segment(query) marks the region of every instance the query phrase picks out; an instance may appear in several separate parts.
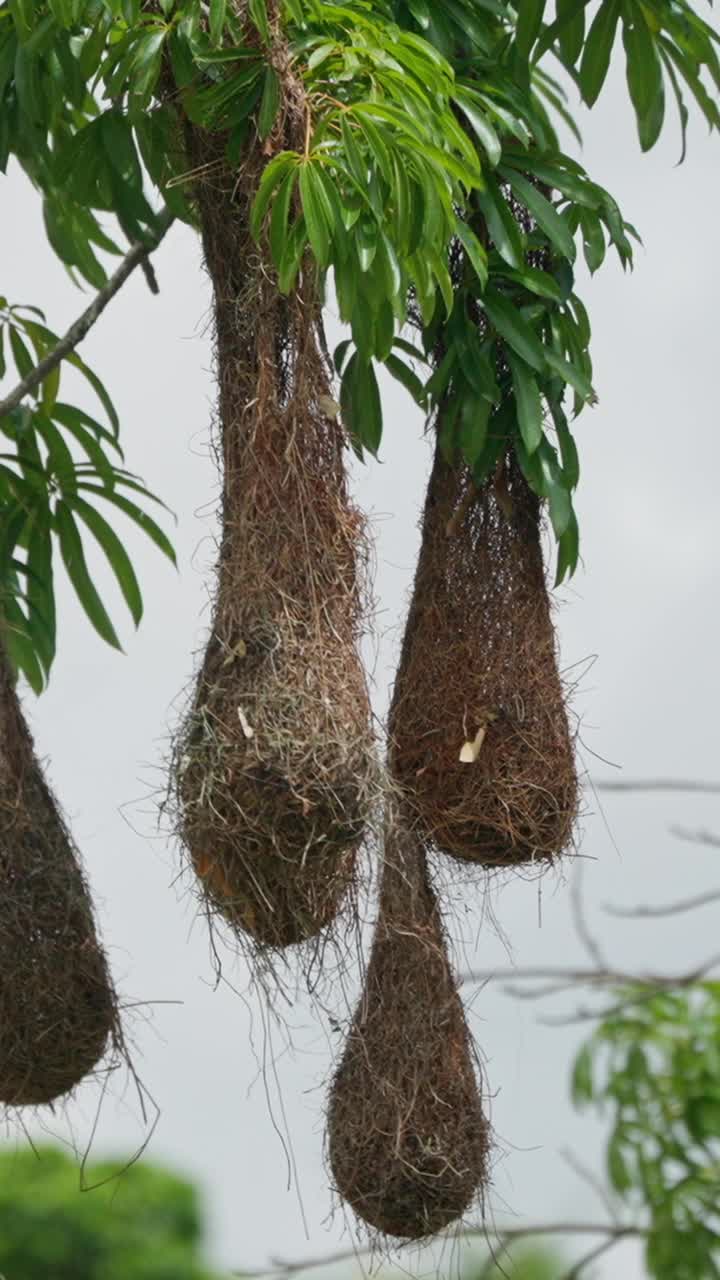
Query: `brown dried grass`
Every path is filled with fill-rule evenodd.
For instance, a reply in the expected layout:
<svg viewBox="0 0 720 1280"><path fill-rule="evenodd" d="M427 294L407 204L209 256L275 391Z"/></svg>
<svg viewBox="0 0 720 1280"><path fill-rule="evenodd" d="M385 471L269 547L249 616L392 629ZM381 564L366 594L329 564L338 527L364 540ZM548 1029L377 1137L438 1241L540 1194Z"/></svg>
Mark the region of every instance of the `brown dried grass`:
<svg viewBox="0 0 720 1280"><path fill-rule="evenodd" d="M249 212L264 158L249 153L239 174L228 169L221 141L193 129L189 135L206 264L213 284L222 473L222 534L211 636L175 754L175 782L181 834L209 907L262 947L281 948L313 937L334 918L354 882L357 854L378 783L367 685L358 649L364 618L365 524L348 497L343 457L344 431L333 411L331 374L324 354L320 306L309 271L289 299L279 296L275 277L248 233ZM280 134L286 137L305 122L293 93L287 92Z"/></svg>
<svg viewBox="0 0 720 1280"><path fill-rule="evenodd" d="M106 959L98 937L89 891L75 847L38 762L5 656L0 652L0 975L0 1104L11 1107L51 1104L71 1091L104 1060L124 1055L117 1002Z"/></svg>
<svg viewBox="0 0 720 1280"><path fill-rule="evenodd" d="M539 504L511 455L502 459L497 472L477 489L465 464L450 465L437 445L422 525L422 542L389 723L389 761L392 777L401 786L420 835L431 847L464 861L499 867L551 861L570 847L578 804L578 784L564 689L558 671L556 642L543 563Z"/></svg>
<svg viewBox="0 0 720 1280"><path fill-rule="evenodd" d="M433 1235L462 1217L485 1188L491 1131L483 1113L473 1046L449 960L440 911L430 880L424 851L413 834L397 824L388 831L380 897L380 908L364 989L331 1090L328 1114L328 1156L338 1193L369 1226L401 1239L419 1239Z"/></svg>

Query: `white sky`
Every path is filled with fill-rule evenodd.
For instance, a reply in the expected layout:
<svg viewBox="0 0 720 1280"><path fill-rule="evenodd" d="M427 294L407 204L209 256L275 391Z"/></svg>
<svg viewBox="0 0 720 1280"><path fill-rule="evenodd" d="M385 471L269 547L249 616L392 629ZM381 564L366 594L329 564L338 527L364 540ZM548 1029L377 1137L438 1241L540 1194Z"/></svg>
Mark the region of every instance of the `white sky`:
<svg viewBox="0 0 720 1280"><path fill-rule="evenodd" d="M162 759L207 621L216 477L205 447L213 401L207 284L194 234L176 227L156 257L161 295L152 299L138 272L84 344L83 355L106 381L119 409L128 464L178 512L179 576L142 540L131 535L146 601L146 617L138 635L125 628L127 657L118 656L97 640L67 590L61 591L59 655L48 694L27 704L38 743L86 860L119 988L128 1000L165 1001L135 1027L139 1072L163 1111L148 1155L197 1177L206 1194L213 1260L226 1267L261 1266L271 1255L318 1256L349 1240L341 1215L329 1222L330 1199L322 1163L322 1090L329 1064L322 1037L305 1007L292 1009L299 1052L279 1066L280 1089L297 1172L289 1189L284 1150L271 1119L250 1036L261 1046L257 1004L213 983L205 926L175 881L177 854L154 836L154 792L163 786ZM613 192L644 238L634 275L624 276L614 260L581 289L591 311L599 406L578 423L583 473L579 498L584 566L562 596L558 618L565 666L596 657L577 694L586 762L595 777L616 776L592 752L623 767L626 777L720 775L717 569L720 439L717 406L719 145L693 117L688 161L677 169L677 129L648 157L640 157L622 80L618 75L592 116L583 111L586 167ZM599 1219L605 1210L561 1155L569 1147L596 1171L601 1164L602 1122L574 1114L567 1100L568 1070L579 1032L538 1025L539 1008L486 990L473 1003L473 1025L487 1060L493 1119L505 1152L494 1173L493 1206L523 1221ZM610 796L584 821L585 891L588 908L613 964L684 971L713 952L717 934L712 910L662 923L613 921L602 913L603 902L664 901L718 883L715 855L673 839L668 824L720 827L716 805L694 798ZM394 385L385 390L387 432L381 461L357 472L357 496L373 517L377 542L380 649L376 671L377 706L383 709L411 574L428 456L417 411ZM1 288L12 300L44 306L50 325L61 332L85 304L45 244L38 199L15 171L3 183ZM493 910L518 965L585 963L572 929L568 881L550 877L541 886L517 882L493 893ZM138 1106L130 1097L105 1102L95 1152L128 1152L143 1136ZM463 912L465 944L482 968L509 963L498 929ZM642 1277L635 1249L613 1252L597 1276ZM96 1100L87 1092L70 1111L76 1133L86 1133ZM241 991L248 980L242 965L228 958L227 975Z"/></svg>

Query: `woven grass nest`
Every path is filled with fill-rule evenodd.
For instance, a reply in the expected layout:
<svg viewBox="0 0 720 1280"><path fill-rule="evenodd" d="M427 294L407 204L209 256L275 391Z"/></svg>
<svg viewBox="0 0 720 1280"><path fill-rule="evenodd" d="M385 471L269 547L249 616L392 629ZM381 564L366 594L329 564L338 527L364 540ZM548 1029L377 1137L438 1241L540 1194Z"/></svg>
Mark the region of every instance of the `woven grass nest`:
<svg viewBox="0 0 720 1280"><path fill-rule="evenodd" d="M490 1134L484 1114L471 1038L450 965L439 908L428 875L424 852L410 831L396 824L387 837L378 919L363 992L331 1090L328 1114L328 1156L336 1190L365 1223L385 1234L407 1240L431 1236L461 1218L481 1195L487 1180Z"/></svg>
<svg viewBox="0 0 720 1280"><path fill-rule="evenodd" d="M358 648L364 624L365 524L348 495L343 459L345 436L333 409L331 375L323 352L320 307L308 277L288 299L279 295L275 278L248 232L249 210L261 167L251 155L240 175L228 169L218 140L190 131L190 157L205 166L195 188L207 268L213 284L222 476L222 530L212 631L174 757L180 833L210 908L262 947L280 948L312 938L335 917L355 881L356 860L377 783L375 750L366 680Z"/></svg>
<svg viewBox="0 0 720 1280"><path fill-rule="evenodd" d="M71 1091L110 1055L123 1052L117 1000L94 920L91 899L75 847L40 767L17 697L7 660L0 650L0 976L0 1103L10 1107L51 1104Z"/></svg>
<svg viewBox="0 0 720 1280"><path fill-rule="evenodd" d="M578 784L564 688L558 670L555 634L543 564L539 505L510 454L502 459L497 472L477 488L464 464L450 465L437 445L422 524L422 542L389 723L389 765L394 780L402 787L419 833L429 846L460 860L499 867L552 861L570 847L578 804Z"/></svg>

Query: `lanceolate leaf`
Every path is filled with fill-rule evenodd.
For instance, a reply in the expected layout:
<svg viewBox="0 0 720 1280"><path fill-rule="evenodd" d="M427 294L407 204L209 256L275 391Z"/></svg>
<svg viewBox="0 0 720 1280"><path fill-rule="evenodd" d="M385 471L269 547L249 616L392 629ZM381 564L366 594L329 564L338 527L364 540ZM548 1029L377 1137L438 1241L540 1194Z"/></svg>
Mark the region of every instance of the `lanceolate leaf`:
<svg viewBox="0 0 720 1280"><path fill-rule="evenodd" d="M63 562L78 599L91 623L103 640L114 648L121 649L120 643L88 569L80 535L70 509L63 501L57 504L55 516L56 525Z"/></svg>
<svg viewBox="0 0 720 1280"><path fill-rule="evenodd" d="M524 176L512 169L502 176L507 176L515 193L523 203L547 236L554 248L570 261L574 261L576 252L573 238L564 221L547 198Z"/></svg>
<svg viewBox="0 0 720 1280"><path fill-rule="evenodd" d="M490 236L501 257L512 267L519 269L523 266L523 245L521 231L497 183L488 176L486 183L486 191L477 193L476 199L485 218Z"/></svg>
<svg viewBox="0 0 720 1280"><path fill-rule="evenodd" d="M488 289L482 300L482 304L495 328L516 354L537 372L543 373L546 366L545 350L540 340L530 326L511 302L496 290Z"/></svg>
<svg viewBox="0 0 720 1280"><path fill-rule="evenodd" d="M121 541L113 529L94 507L75 494L67 499L67 505L82 519L94 536L101 547L116 578L136 627L139 626L143 613L142 597L138 581L130 559Z"/></svg>
<svg viewBox="0 0 720 1280"><path fill-rule="evenodd" d="M603 0L592 22L584 48L579 74L580 85L584 99L588 106L593 106L601 91L607 75L618 23L620 16L620 0Z"/></svg>
<svg viewBox="0 0 720 1280"><path fill-rule="evenodd" d="M543 421L541 396L537 382L532 372L523 360L508 351L508 360L511 369L516 405L518 424L526 449L531 454L536 450L543 436Z"/></svg>

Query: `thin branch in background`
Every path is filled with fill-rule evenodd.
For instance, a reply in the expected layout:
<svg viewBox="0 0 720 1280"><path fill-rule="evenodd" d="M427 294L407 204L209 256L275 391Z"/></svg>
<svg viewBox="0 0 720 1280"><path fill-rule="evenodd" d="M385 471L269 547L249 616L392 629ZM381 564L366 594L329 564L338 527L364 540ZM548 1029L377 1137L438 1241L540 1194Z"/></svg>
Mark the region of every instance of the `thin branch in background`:
<svg viewBox="0 0 720 1280"><path fill-rule="evenodd" d="M585 1166L571 1149L565 1148L560 1150L560 1155L577 1177L586 1183L598 1198L611 1220L617 1221L616 1209L608 1190L598 1176Z"/></svg>
<svg viewBox="0 0 720 1280"><path fill-rule="evenodd" d="M620 918L654 918L665 917L694 910L720 900L720 890L715 890L671 903L654 906L639 905L626 908L604 903L604 910L610 915Z"/></svg>
<svg viewBox="0 0 720 1280"><path fill-rule="evenodd" d="M146 263L149 254L157 248L174 220L174 215L165 207L158 215L157 227L151 241L145 244L134 243L116 270L98 292L90 305L70 327L54 348L32 369L0 403L0 419L20 405L25 396L36 390L45 379L80 343L137 266Z"/></svg>
<svg viewBox="0 0 720 1280"><path fill-rule="evenodd" d="M582 896L582 884L583 866L582 862L578 862L570 887L570 895L572 915L577 935L590 957L599 969L607 969L607 962L602 953L600 945L591 933L585 914Z"/></svg>
<svg viewBox="0 0 720 1280"><path fill-rule="evenodd" d="M503 991L516 997L532 999L551 994L559 994L576 986L649 988L651 993L668 989L684 988L702 980L712 968L720 964L720 955L716 955L700 967L684 973L663 975L659 974L630 972L610 969L565 969L558 967L547 967L467 971L461 975L460 980L463 984L487 983L492 980L499 980L505 983L546 981L549 985L541 992L522 992L514 987L505 986Z"/></svg>
<svg viewBox="0 0 720 1280"><path fill-rule="evenodd" d="M584 1270L591 1264L607 1253L616 1246L620 1241L616 1238L610 1238L601 1242L581 1257L561 1278L561 1280L578 1280Z"/></svg>
<svg viewBox="0 0 720 1280"><path fill-rule="evenodd" d="M592 781L591 785L598 791L611 792L678 792L706 794L720 794L720 783L695 780L661 779L646 779L644 780Z"/></svg>
<svg viewBox="0 0 720 1280"><path fill-rule="evenodd" d="M704 829L692 830L682 827L674 826L670 828L671 834L682 840L710 848L720 848L720 835Z"/></svg>
<svg viewBox="0 0 720 1280"><path fill-rule="evenodd" d="M486 1241L490 1238L496 1239L500 1252L514 1243L540 1237L583 1236L603 1236L603 1245L615 1244L626 1239L644 1239L648 1233L648 1228L634 1225L623 1225L611 1222L595 1223L569 1221L565 1222L536 1223L518 1227L492 1227L487 1224L466 1228L457 1233L463 1240L482 1236ZM324 1255L301 1259L291 1259L271 1258L268 1267L264 1269L249 1270L245 1268L235 1270L232 1275L249 1280L279 1280L310 1270L318 1269L366 1257L373 1252L372 1245L361 1248L348 1248ZM411 1243L410 1248L418 1247Z"/></svg>

